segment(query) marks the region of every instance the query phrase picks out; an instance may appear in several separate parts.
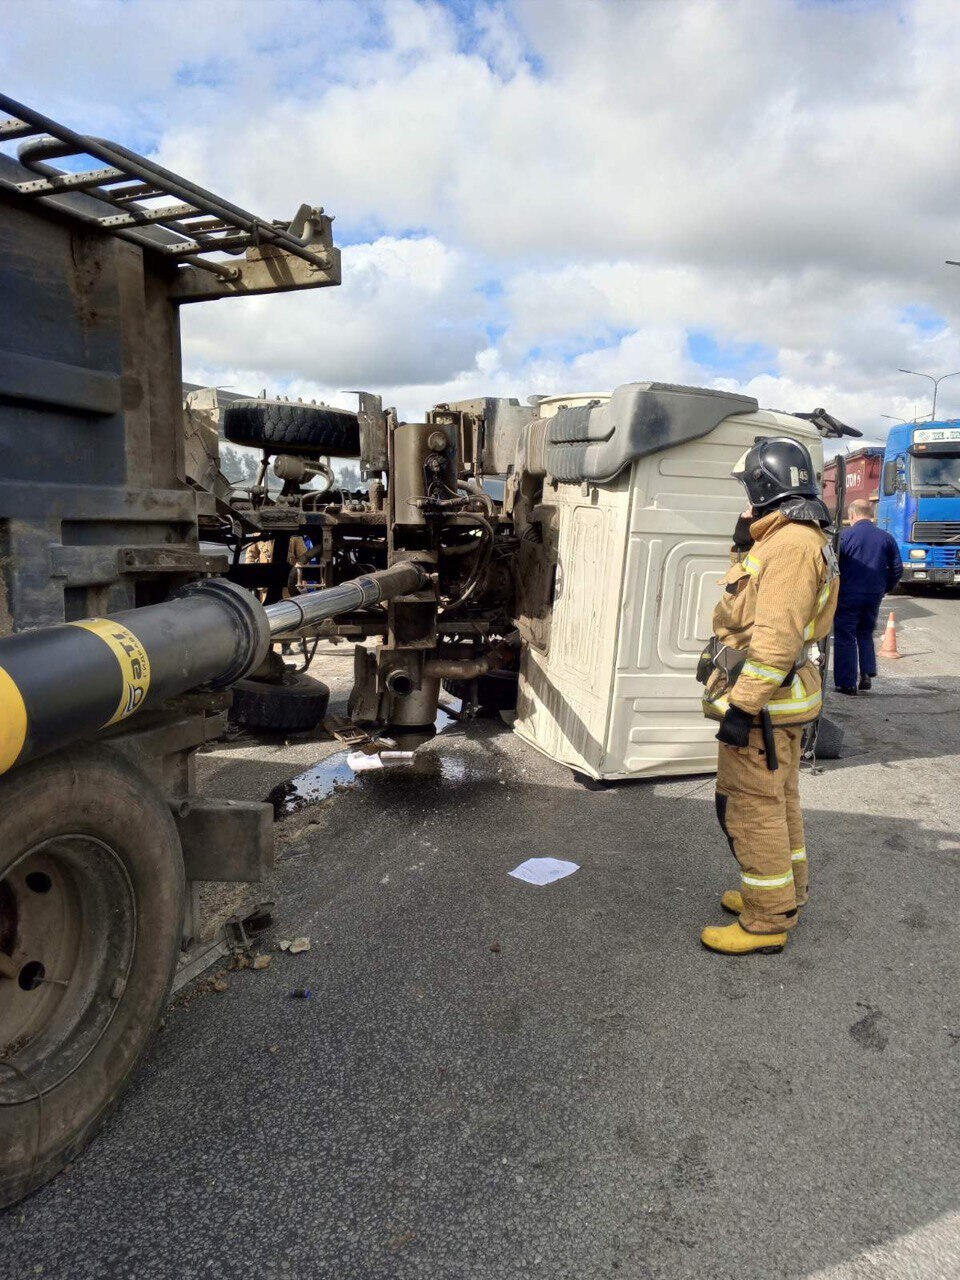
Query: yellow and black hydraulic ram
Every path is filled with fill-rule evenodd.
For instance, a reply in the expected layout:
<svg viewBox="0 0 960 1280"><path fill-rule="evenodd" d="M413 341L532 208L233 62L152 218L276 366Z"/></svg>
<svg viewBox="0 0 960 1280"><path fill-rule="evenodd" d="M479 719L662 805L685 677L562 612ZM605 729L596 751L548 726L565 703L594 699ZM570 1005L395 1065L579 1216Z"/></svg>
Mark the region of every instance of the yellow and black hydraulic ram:
<svg viewBox="0 0 960 1280"><path fill-rule="evenodd" d="M264 607L252 594L222 578L195 583L168 601L102 618L86 619L0 638L0 772L93 734L191 689L228 686L262 663L273 635L292 635L321 620L419 590L428 577L419 565L400 561L389 568Z"/></svg>

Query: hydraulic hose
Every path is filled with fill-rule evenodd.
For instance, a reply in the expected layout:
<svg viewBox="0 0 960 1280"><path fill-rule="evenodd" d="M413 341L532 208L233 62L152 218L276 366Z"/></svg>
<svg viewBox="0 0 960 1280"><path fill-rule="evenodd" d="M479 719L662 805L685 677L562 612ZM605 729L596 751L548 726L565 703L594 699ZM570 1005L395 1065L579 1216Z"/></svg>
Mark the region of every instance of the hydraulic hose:
<svg viewBox="0 0 960 1280"><path fill-rule="evenodd" d="M419 566L399 562L391 568L265 608L252 594L222 578L195 583L172 600L102 618L92 618L0 638L0 772L86 737L177 695L202 686L226 687L263 662L273 634L292 634L317 621L419 589L427 579Z"/></svg>

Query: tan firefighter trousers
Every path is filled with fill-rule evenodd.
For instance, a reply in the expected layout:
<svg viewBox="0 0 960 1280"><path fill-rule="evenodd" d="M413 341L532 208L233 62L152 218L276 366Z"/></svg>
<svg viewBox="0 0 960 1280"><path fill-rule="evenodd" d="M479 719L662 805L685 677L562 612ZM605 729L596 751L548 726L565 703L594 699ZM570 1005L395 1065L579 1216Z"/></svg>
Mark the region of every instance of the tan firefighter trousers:
<svg viewBox="0 0 960 1280"><path fill-rule="evenodd" d="M808 867L799 794L799 772L803 726L776 728L774 732L780 768L768 771L760 727L751 729L748 747L740 748L720 743L715 804L720 824L740 865L744 909L740 919L742 926L753 932L777 932L794 927L797 907L806 903L808 888Z"/></svg>

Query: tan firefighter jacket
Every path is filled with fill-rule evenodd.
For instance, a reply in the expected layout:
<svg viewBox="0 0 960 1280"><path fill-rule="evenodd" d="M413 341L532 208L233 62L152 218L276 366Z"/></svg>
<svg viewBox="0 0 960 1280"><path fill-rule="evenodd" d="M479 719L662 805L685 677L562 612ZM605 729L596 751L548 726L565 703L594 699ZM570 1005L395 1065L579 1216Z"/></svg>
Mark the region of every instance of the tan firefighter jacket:
<svg viewBox="0 0 960 1280"><path fill-rule="evenodd" d="M301 557L306 555L308 548L303 538L299 536L292 536L288 547L287 562L292 568L288 584L283 590L283 598L289 598L291 594L290 588L294 586L299 588L301 584L301 572L298 563ZM244 548L243 559L244 563L253 564L272 564L274 542L272 538L258 540ZM258 593L262 597L267 593L261 589Z"/></svg>
<svg viewBox="0 0 960 1280"><path fill-rule="evenodd" d="M821 680L814 645L829 635L836 607L838 584L835 560L828 536L814 523L790 520L778 510L752 523L750 531L755 543L744 556L733 553L731 567L722 581L725 590L713 614L713 630L722 644L747 653L745 663L731 688L725 671L715 670L707 682L703 703L704 713L712 719L722 719L730 704L755 715L767 705L774 725L799 725L818 718L822 703Z"/></svg>

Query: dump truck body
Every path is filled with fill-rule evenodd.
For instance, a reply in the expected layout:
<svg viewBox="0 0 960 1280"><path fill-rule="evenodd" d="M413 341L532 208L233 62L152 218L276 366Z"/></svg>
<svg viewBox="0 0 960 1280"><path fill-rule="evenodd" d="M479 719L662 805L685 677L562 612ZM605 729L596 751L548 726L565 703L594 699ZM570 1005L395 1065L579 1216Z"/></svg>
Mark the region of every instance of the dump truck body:
<svg viewBox="0 0 960 1280"><path fill-rule="evenodd" d="M824 464L822 485L824 502L832 514L847 522L850 502L857 500L869 501L875 513L878 500L884 450L880 447L865 447L846 454L842 459L834 458ZM838 470L842 463L845 474L845 484L843 488L843 511L838 513Z"/></svg>
<svg viewBox="0 0 960 1280"><path fill-rule="evenodd" d="M179 956L198 928L197 879L256 880L273 861L272 808L261 801L217 800L197 795L194 764L197 747L225 730L230 693L207 683L238 637L214 639L204 625L224 613L179 596L222 567L199 546L199 530L224 520L224 493L195 480L202 459L186 457L178 308L192 301L339 283L339 261L323 211L304 205L291 224L267 222L110 142L81 136L0 94L0 145L11 143L18 154L0 156L0 642L9 653L0 674L0 917L0 1205L16 1200L57 1172L90 1137L135 1066L161 1015ZM227 604L227 632L240 615ZM50 163L71 156L64 170Z"/></svg>

